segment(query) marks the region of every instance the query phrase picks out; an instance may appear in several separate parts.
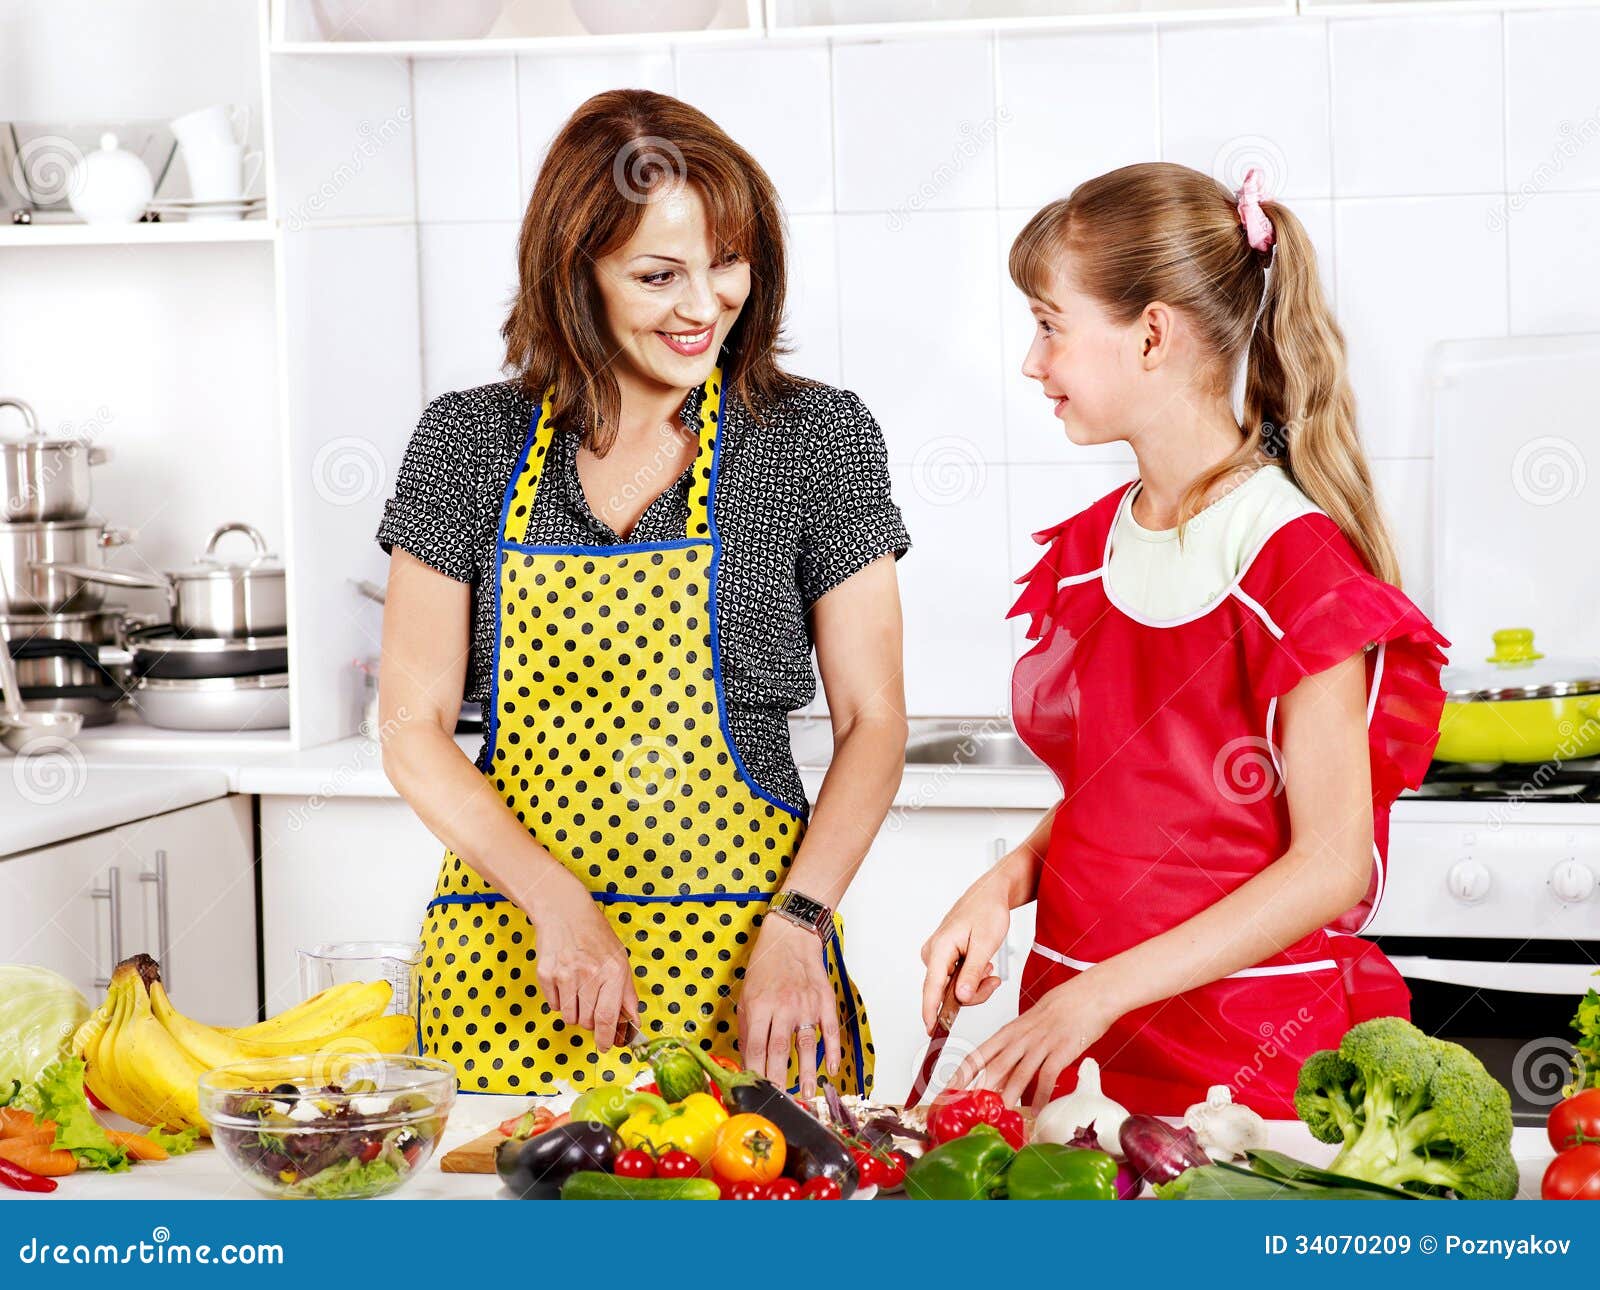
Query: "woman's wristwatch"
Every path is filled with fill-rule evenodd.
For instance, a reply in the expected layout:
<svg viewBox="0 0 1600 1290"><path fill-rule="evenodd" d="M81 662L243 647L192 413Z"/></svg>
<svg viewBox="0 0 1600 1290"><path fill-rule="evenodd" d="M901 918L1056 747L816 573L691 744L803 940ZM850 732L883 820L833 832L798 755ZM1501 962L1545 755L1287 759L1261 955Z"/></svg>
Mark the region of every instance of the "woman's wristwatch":
<svg viewBox="0 0 1600 1290"><path fill-rule="evenodd" d="M792 889L787 889L780 892L769 905L769 912L780 916L812 932L823 940L827 940L834 932L833 910L828 906Z"/></svg>

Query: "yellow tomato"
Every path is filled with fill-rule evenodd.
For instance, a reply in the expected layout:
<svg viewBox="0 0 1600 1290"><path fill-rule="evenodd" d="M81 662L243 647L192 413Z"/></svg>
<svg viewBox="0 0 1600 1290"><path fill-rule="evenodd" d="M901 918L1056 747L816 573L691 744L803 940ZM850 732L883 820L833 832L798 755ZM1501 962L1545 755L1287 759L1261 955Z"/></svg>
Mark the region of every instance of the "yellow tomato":
<svg viewBox="0 0 1600 1290"><path fill-rule="evenodd" d="M786 1144L782 1133L773 1122L757 1114L745 1113L732 1116L719 1127L711 1165L716 1174L731 1182L751 1181L762 1183L770 1182L781 1174L786 1159Z"/></svg>

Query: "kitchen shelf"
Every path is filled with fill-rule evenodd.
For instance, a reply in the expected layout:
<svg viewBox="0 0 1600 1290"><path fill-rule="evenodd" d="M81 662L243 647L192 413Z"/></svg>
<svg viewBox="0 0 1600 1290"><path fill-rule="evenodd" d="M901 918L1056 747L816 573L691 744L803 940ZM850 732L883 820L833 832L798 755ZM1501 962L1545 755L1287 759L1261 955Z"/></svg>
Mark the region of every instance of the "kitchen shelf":
<svg viewBox="0 0 1600 1290"><path fill-rule="evenodd" d="M0 225L0 248L56 246L126 246L192 243L271 243L276 237L276 222L261 218L234 221L168 222L105 225L65 224Z"/></svg>
<svg viewBox="0 0 1600 1290"><path fill-rule="evenodd" d="M1299 0L1301 15L1311 17L1400 17L1407 16L1513 12L1537 9L1544 10L1559 8L1587 9L1593 7L1594 0Z"/></svg>
<svg viewBox="0 0 1600 1290"><path fill-rule="evenodd" d="M1296 0L1132 0L1053 0L1048 5L1037 0L991 0L980 6L948 0L919 4L904 17L894 15L897 8L911 10L904 0L877 0L864 4L851 0L767 0L767 35L774 40L865 40L995 32L1037 32L1156 23L1210 22L1297 16ZM985 8L988 12L972 14L973 8Z"/></svg>

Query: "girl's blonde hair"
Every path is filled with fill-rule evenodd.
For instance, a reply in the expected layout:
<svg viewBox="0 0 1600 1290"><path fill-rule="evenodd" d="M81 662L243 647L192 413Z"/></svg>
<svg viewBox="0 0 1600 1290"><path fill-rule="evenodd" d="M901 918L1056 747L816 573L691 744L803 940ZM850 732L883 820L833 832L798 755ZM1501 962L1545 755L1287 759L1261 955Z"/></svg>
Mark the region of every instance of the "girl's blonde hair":
<svg viewBox="0 0 1600 1290"><path fill-rule="evenodd" d="M1009 274L1025 295L1050 303L1049 284L1069 254L1073 285L1099 302L1118 323L1130 324L1156 299L1182 311L1214 356L1207 392L1226 397L1247 345L1243 443L1231 456L1194 481L1180 503L1180 527L1201 507L1204 496L1220 480L1275 459L1302 491L1334 521L1378 578L1399 585L1399 565L1390 531L1379 506L1357 430L1343 335L1323 293L1311 240L1295 214L1276 200L1260 202L1275 231L1275 256L1250 246L1233 194L1211 176L1178 164L1159 162L1126 166L1091 179L1039 211L1016 238L1009 255Z"/></svg>

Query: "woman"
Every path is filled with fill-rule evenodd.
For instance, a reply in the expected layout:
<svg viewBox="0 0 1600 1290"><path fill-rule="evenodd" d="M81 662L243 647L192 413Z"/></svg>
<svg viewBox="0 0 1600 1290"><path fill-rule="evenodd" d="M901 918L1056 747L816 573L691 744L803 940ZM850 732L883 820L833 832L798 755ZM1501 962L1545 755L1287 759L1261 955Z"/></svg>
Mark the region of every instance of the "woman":
<svg viewBox="0 0 1600 1290"><path fill-rule="evenodd" d="M820 1064L847 1091L869 1087L873 1052L863 1006L845 970L836 907L885 814L901 772L905 732L895 560L910 544L889 490L882 433L855 395L787 374L776 365L786 282L783 230L773 185L754 160L699 111L664 95L635 90L601 93L580 107L554 139L527 207L518 244L519 290L503 331L515 380L443 396L428 406L412 439L377 538L391 554L382 667L385 772L447 849L422 930L421 1024L424 1049L455 1063L465 1091L538 1093L629 1081L637 1066L629 1039L677 1032L812 1096ZM813 643L834 727L835 757L811 813L788 745L787 713L814 697ZM484 703L489 729L474 767L451 739L464 690Z"/></svg>
<svg viewBox="0 0 1600 1290"><path fill-rule="evenodd" d="M1036 538L1048 546L1012 612L1029 614L1034 647L1015 665L1012 706L1019 734L1059 778L1063 794L1025 843L964 894L925 946L924 1014L929 1023L953 969L960 1001L984 1000L998 984L989 966L1016 906L1038 899L1037 940L1022 976L1022 1013L973 1052L957 1075L1039 1103L1076 1085L1072 1065L1087 1054L1101 1064L1106 1092L1134 1111L1177 1115L1219 1083L1266 1115L1291 1116L1299 1063L1369 1016L1409 1014L1406 984L1378 949L1356 936L1382 897L1389 807L1403 784L1420 784L1438 736L1442 637L1395 585L1399 570L1357 434L1341 334L1322 294L1311 241L1289 208L1262 195L1253 172L1238 195L1186 167L1149 163L1102 174L1039 212L1012 245L1009 271L1031 306L1037 329L1025 363L1074 443L1129 442L1139 478ZM1229 390L1245 363L1243 424L1235 417Z"/></svg>

